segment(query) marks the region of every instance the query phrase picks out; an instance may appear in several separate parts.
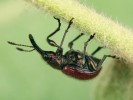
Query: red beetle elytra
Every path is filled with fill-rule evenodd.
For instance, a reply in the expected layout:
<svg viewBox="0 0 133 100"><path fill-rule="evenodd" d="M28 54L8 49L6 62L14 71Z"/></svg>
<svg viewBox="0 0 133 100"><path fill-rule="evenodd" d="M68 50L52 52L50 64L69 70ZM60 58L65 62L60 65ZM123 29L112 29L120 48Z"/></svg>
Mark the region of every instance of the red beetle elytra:
<svg viewBox="0 0 133 100"><path fill-rule="evenodd" d="M104 55L102 59L99 59L93 56L102 48L104 47L98 47L91 55L87 55L86 53L86 49L88 42L94 38L95 33L89 37L89 38L84 44L84 48L83 52L78 51L80 50L75 50L73 49L73 45L74 41L75 41L83 35L83 33L82 33L75 38L70 42L69 43L68 45L70 49L71 50L67 51L63 56L63 50L62 46L66 35L68 31L68 30L73 22L73 17L69 22L69 24L66 30L65 31L60 45L56 44L57 43L49 38L54 35L54 34L60 30L61 22L60 24L60 19L54 17L58 22L58 26L56 30L47 37L47 42L52 46L57 47L57 48L56 52L50 51L45 51L40 48L36 43L32 35L30 34L29 33L29 38L32 45L32 46L25 45L19 44L17 44L13 42L8 41L8 43L12 45L28 47L33 48L32 50L26 50L17 47L17 50L21 51L30 52L35 50L39 52L44 60L50 65L55 68L58 69L62 70L64 73L79 79L84 80L90 79L93 78L98 75L101 70L102 66L101 66L104 61L107 57L117 58L116 56L106 55Z"/></svg>

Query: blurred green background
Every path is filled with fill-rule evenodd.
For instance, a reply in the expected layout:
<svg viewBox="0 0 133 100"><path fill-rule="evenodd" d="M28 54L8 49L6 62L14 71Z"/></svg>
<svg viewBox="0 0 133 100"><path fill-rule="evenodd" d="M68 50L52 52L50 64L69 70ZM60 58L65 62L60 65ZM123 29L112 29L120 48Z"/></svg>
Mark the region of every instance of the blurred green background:
<svg viewBox="0 0 133 100"><path fill-rule="evenodd" d="M57 27L57 21L54 20L52 15L48 14L48 13L41 10L28 3L27 3L22 0L0 0L0 100L69 100L94 100L95 95L96 87L100 78L104 72L104 68L111 67L112 59L108 59L104 62L103 66L103 70L101 72L99 76L92 80L82 81L84 80L78 80L71 77L65 75L60 71L56 70L52 68L43 61L38 53L34 51L29 53L21 52L17 51L14 46L7 44L7 41L12 41L18 43L31 45L28 38L28 34L32 34L40 47L46 50L54 50L55 52L56 48L49 46L46 41L46 37ZM91 0L78 0L83 4L93 7L96 11L105 15L127 27L133 27L133 10L132 12L133 6L133 1L131 0ZM72 27L69 31L65 40L63 47L65 52L68 50L67 43L71 40L81 32ZM83 51L83 43L90 37L86 35L74 43L74 48ZM59 44L61 40L64 31L67 26L67 23L63 22L62 23L61 31L56 35L52 38ZM101 44L94 40L88 45L88 53L90 53ZM110 53L108 49L101 50L96 56L99 58L106 54Z"/></svg>

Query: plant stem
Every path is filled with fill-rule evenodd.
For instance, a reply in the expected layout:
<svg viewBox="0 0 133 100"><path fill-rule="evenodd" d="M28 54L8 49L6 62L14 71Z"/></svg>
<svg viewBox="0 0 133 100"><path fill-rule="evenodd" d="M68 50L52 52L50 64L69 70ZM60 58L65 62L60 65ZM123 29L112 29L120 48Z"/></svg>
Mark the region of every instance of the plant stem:
<svg viewBox="0 0 133 100"><path fill-rule="evenodd" d="M130 30L124 27L116 22L116 23L108 18L100 14L96 13L97 12L93 9L85 6L79 3L78 1L74 0L26 0L29 1L41 8L55 15L68 21L72 18L74 18L74 24L79 30L88 34L91 34L96 33L96 34L95 38L112 51L112 53L119 57L124 59L125 61L129 63L133 63L133 32Z"/></svg>

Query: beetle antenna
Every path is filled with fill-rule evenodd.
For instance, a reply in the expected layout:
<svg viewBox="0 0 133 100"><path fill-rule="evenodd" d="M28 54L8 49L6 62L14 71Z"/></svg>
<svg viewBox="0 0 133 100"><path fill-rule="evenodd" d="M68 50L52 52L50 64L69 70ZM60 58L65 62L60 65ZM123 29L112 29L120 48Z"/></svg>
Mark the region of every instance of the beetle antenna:
<svg viewBox="0 0 133 100"><path fill-rule="evenodd" d="M36 49L29 50L25 50L21 48L17 47L16 48L17 50L27 52L31 52L35 50Z"/></svg>
<svg viewBox="0 0 133 100"><path fill-rule="evenodd" d="M16 48L17 50L26 52L30 52L35 50L34 47L32 46L27 45L19 44L9 41L7 41L8 43L12 45L18 46L29 47L34 49L29 50L25 50L21 48L17 47Z"/></svg>
<svg viewBox="0 0 133 100"><path fill-rule="evenodd" d="M7 41L9 44L19 46L28 47L33 48L35 47L27 45L19 44L9 41Z"/></svg>

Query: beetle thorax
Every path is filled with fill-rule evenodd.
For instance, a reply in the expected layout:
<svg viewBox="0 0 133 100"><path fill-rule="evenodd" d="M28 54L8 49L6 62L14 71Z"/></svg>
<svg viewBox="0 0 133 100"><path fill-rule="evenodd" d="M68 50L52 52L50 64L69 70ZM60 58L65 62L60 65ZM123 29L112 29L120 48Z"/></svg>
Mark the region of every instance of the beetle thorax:
<svg viewBox="0 0 133 100"><path fill-rule="evenodd" d="M68 64L72 64L76 65L80 67L83 67L84 61L83 53L79 51L70 51L72 50L69 51L65 54L67 58L67 62Z"/></svg>
<svg viewBox="0 0 133 100"><path fill-rule="evenodd" d="M45 61L49 64L55 68L60 69L61 64L62 62L62 58L55 55L57 54L51 51L49 52L48 52L43 55L42 56ZM46 52L46 51L45 50L45 52Z"/></svg>

